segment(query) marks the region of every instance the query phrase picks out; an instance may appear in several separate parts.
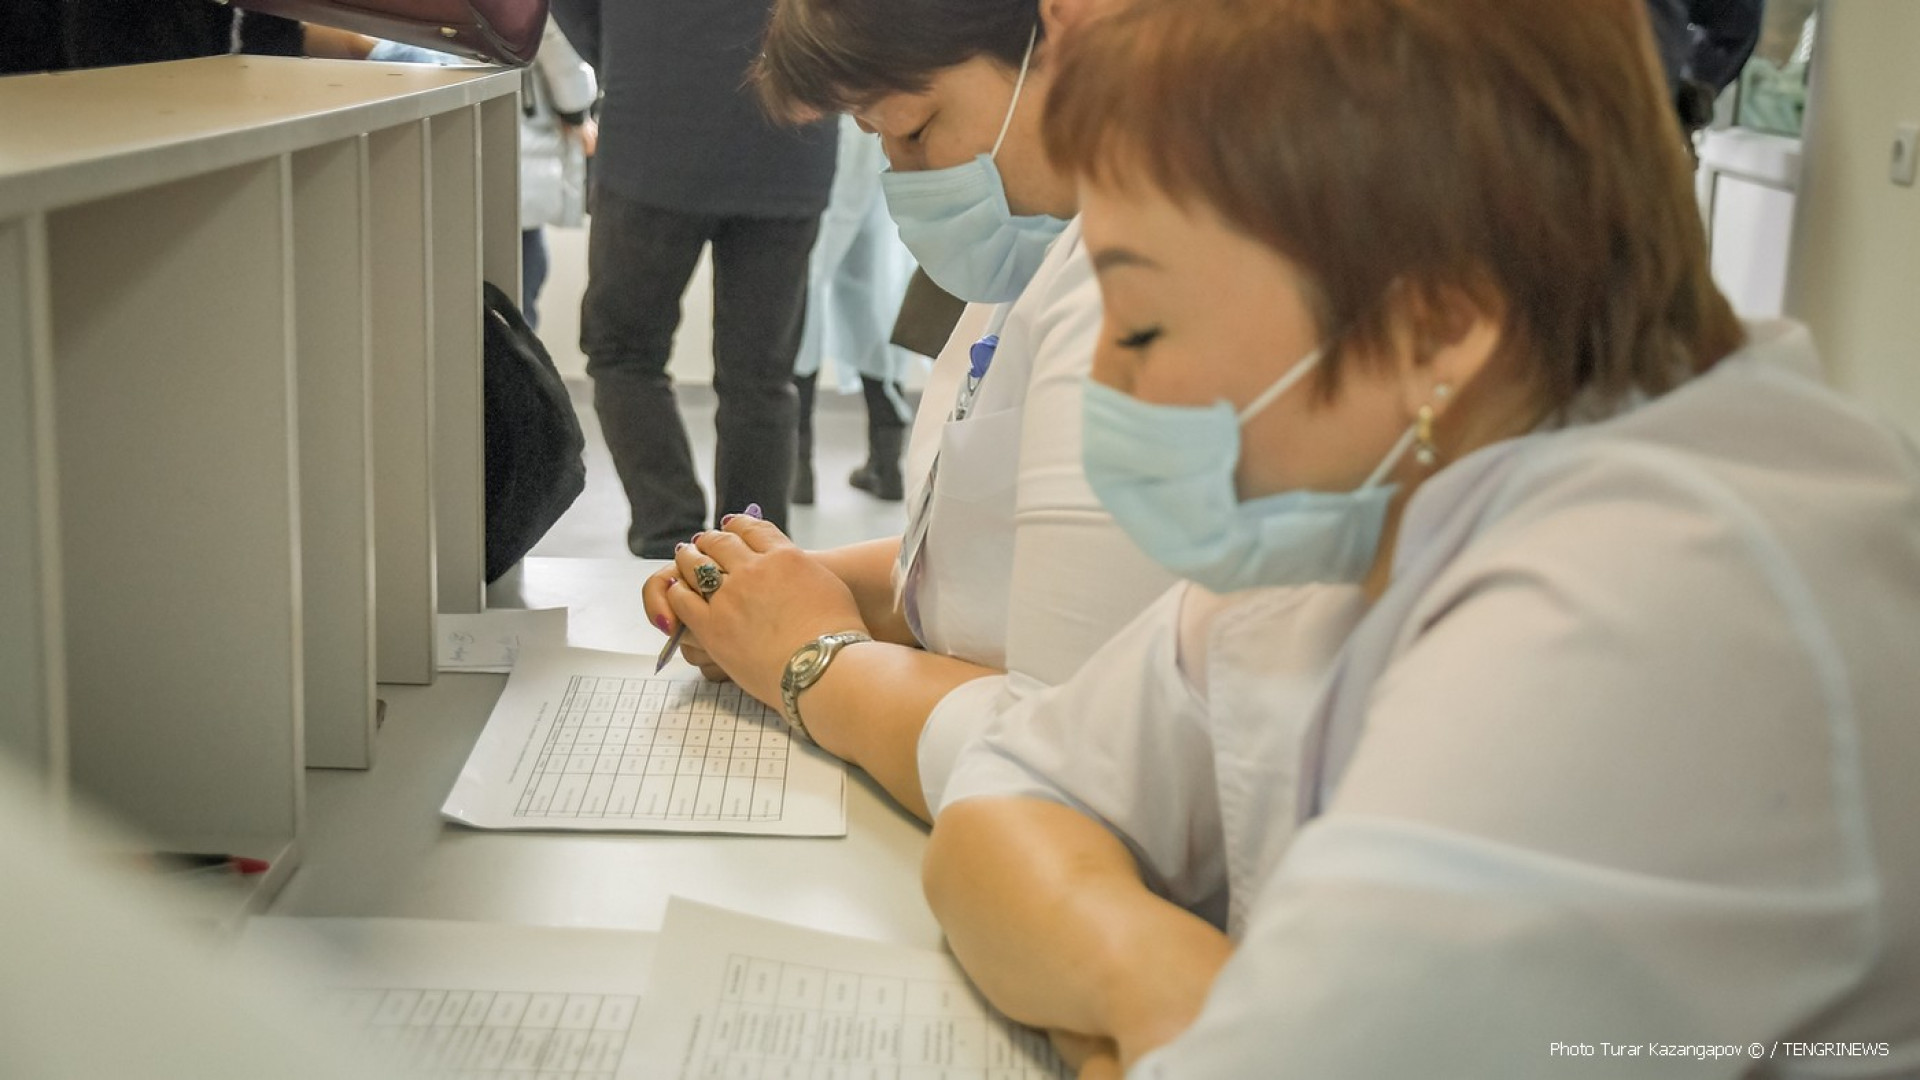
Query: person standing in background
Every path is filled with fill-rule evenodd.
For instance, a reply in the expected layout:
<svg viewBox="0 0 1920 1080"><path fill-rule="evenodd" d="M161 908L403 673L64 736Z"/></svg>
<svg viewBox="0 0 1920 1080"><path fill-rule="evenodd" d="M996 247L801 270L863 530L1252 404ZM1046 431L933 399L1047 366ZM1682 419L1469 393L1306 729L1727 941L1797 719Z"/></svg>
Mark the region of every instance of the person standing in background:
<svg viewBox="0 0 1920 1080"><path fill-rule="evenodd" d="M849 484L888 502L904 498L900 459L911 410L900 386L910 352L888 342L890 325L899 309L914 263L886 212L879 179L885 161L877 136L861 131L853 117L841 113L837 163L829 201L812 255L807 314L794 379L799 396L798 445L792 500L797 506L813 504L812 419L815 390L824 359L833 355L840 390L850 392L856 374L867 414L868 460L849 475Z"/></svg>
<svg viewBox="0 0 1920 1080"><path fill-rule="evenodd" d="M549 17L538 54L523 76L521 135L520 216L522 231L522 312L530 328L539 329L537 302L548 274L549 260L542 228L547 225L578 227L585 222L586 162L596 151L597 123L590 114L599 91L593 71Z"/></svg>
<svg viewBox="0 0 1920 1080"><path fill-rule="evenodd" d="M794 461L797 407L792 377L804 317L809 256L833 174L836 132L832 118L796 129L774 124L744 85L768 15L767 0L660 0L642 4L555 0L551 10L570 41L596 70L604 92L589 241L589 280L582 306L581 344L594 385L595 409L631 507L628 549L645 558L664 558L711 520L667 370L683 292L705 245L712 244L714 271L714 389L717 397L714 517L758 503L767 519L785 528Z"/></svg>
<svg viewBox="0 0 1920 1080"><path fill-rule="evenodd" d="M1648 0L1648 8L1658 52L1684 130L1690 134L1707 126L1712 121L1715 101L1722 90L1735 80L1758 42L1765 0Z"/></svg>

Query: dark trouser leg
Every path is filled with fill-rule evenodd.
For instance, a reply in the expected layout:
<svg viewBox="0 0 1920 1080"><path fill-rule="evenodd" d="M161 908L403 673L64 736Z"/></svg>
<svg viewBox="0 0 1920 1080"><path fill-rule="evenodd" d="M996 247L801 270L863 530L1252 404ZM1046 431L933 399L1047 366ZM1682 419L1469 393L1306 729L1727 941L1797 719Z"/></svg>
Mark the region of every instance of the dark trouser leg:
<svg viewBox="0 0 1920 1080"><path fill-rule="evenodd" d="M750 503L758 503L765 518L785 530L796 446L797 400L792 374L801 334L807 291L809 256L817 228L817 218L734 218L725 220L713 237L714 289L714 386L716 393L716 514L737 513Z"/></svg>
<svg viewBox="0 0 1920 1080"><path fill-rule="evenodd" d="M548 275L549 267L548 251L541 228L522 229L522 314L529 327L537 331L538 321L537 301Z"/></svg>
<svg viewBox="0 0 1920 1080"><path fill-rule="evenodd" d="M900 470L900 460L907 422L899 407L900 391L898 386L863 374L861 379L868 420L869 459L848 478L853 487L867 491L884 500L897 501L904 497L903 479Z"/></svg>
<svg viewBox="0 0 1920 1080"><path fill-rule="evenodd" d="M632 512L627 545L636 554L651 558L671 557L673 544L706 527L706 501L698 482L685 429L666 369L681 312L679 301L712 228L712 219L649 207L604 189L597 193L589 240L589 282L582 304L581 344L594 385L595 409Z"/></svg>
<svg viewBox="0 0 1920 1080"><path fill-rule="evenodd" d="M815 501L814 476L812 464L814 399L818 376L818 372L793 378L797 399L796 440L797 450L791 488L791 502L795 505L813 505Z"/></svg>

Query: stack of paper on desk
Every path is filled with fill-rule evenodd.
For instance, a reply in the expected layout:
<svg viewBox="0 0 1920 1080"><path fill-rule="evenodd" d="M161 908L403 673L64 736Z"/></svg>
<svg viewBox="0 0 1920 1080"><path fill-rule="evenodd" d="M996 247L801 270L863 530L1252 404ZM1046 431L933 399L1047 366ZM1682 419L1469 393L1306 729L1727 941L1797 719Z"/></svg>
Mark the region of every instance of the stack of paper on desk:
<svg viewBox="0 0 1920 1080"><path fill-rule="evenodd" d="M585 649L526 649L443 807L445 817L480 828L692 832L803 836L845 836L846 829L844 766L816 748L790 739L784 720L733 685L709 683L681 660L655 676L652 658Z"/></svg>

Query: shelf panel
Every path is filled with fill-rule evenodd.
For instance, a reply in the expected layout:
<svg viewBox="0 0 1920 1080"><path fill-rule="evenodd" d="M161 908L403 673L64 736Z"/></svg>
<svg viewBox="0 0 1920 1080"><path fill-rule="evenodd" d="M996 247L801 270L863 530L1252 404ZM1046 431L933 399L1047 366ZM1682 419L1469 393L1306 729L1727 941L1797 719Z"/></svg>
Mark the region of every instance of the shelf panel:
<svg viewBox="0 0 1920 1080"><path fill-rule="evenodd" d="M285 161L271 159L50 214L48 235L73 788L150 833L264 834L293 840L300 815L302 725L289 175Z"/></svg>
<svg viewBox="0 0 1920 1080"><path fill-rule="evenodd" d="M434 486L439 610L458 614L484 610L484 529L481 247L481 210L479 113L471 107L433 117L429 122L432 144L432 278L434 414Z"/></svg>
<svg viewBox="0 0 1920 1080"><path fill-rule="evenodd" d="M356 137L293 154L294 267L298 365L307 765L314 767L370 767L375 723L373 466L371 416L371 351L368 205L370 201L366 137Z"/></svg>
<svg viewBox="0 0 1920 1080"><path fill-rule="evenodd" d="M522 278L519 208L519 110L517 97L500 97L481 102L482 212L484 222L482 276L519 304Z"/></svg>
<svg viewBox="0 0 1920 1080"><path fill-rule="evenodd" d="M379 681L424 684L434 681L433 618L436 608L436 547L433 481L433 292L428 286L436 269L429 238L432 216L431 146L425 122L374 131L369 138L371 208L372 338L377 610L377 664Z"/></svg>
<svg viewBox="0 0 1920 1080"><path fill-rule="evenodd" d="M44 218L36 217L0 224L0 509L0 582L8 583L0 592L0 749L27 765L29 774L45 778L53 803L64 803L67 766L65 711L66 684L59 579L58 515Z"/></svg>
<svg viewBox="0 0 1920 1080"><path fill-rule="evenodd" d="M0 220L92 201L350 137L363 131L420 120L433 114L516 93L522 76L500 68L394 64L235 55L84 71L9 77L0 95L0 216Z"/></svg>

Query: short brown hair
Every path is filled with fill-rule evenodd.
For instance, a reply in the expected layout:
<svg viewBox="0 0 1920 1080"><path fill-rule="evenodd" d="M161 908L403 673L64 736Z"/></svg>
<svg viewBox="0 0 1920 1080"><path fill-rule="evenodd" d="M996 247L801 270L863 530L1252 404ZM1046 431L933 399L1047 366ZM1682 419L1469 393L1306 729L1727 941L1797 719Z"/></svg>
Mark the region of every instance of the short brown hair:
<svg viewBox="0 0 1920 1080"><path fill-rule="evenodd" d="M885 94L923 91L935 73L983 54L1010 68L1018 66L1039 23L1039 0L775 0L760 56L749 75L766 111L779 118L856 109Z"/></svg>
<svg viewBox="0 0 1920 1080"><path fill-rule="evenodd" d="M1563 411L1584 395L1609 403L1635 390L1655 395L1706 369L1743 343L1743 331L1710 275L1686 157L1654 55L1641 0L1562 0L1522 5L1509 0L1138 0L1068 36L1045 116L1047 148L1056 166L1121 190L1144 180L1179 203L1205 205L1230 226L1275 249L1299 270L1328 348L1326 385L1331 393L1341 355L1356 348L1383 356L1397 318L1423 332L1421 320L1463 296L1484 312L1504 311L1503 358L1524 365L1544 406Z"/></svg>

